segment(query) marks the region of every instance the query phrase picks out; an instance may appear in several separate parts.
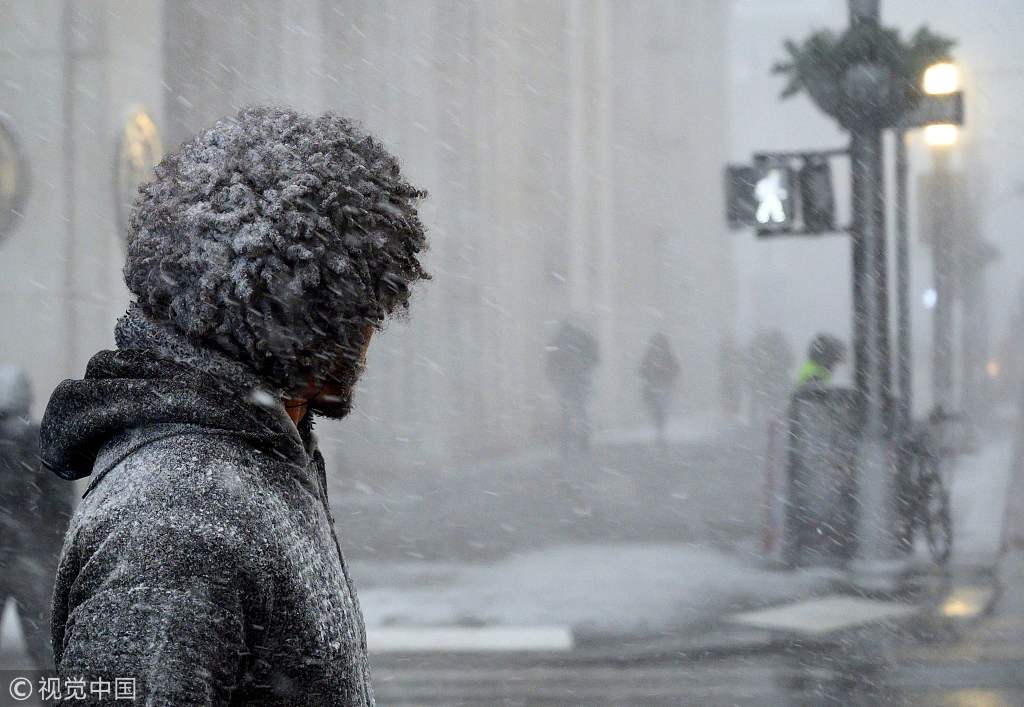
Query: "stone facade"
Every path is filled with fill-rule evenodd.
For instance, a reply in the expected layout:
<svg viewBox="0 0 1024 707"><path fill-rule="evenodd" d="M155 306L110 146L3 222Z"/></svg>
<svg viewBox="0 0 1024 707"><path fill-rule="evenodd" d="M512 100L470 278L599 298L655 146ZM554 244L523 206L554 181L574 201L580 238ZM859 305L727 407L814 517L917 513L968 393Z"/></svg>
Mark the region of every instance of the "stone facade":
<svg viewBox="0 0 1024 707"><path fill-rule="evenodd" d="M669 334L683 363L683 394L689 410L715 404L719 331L733 314L731 265L722 218L720 186L727 136L725 100L727 4L711 0L497 0L489 1L323 0L169 1L97 0L91 3L3 0L0 4L0 72L7 111L32 164L32 191L21 227L0 243L2 358L28 366L41 398L60 378L79 375L90 353L111 343L111 326L128 301L119 273L122 249L114 198L117 136L129 111L141 107L153 118L165 148L247 102L278 102L313 111L329 109L358 118L400 154L411 179L432 192L423 213L433 232L430 266L437 278L425 286L408 323L397 323L374 345L354 416L343 427L324 426L328 459L332 443L350 459L444 464L539 443L552 435L557 408L543 375L544 349L561 317L574 313L590 323L602 346L593 417L600 428L644 425L636 369L648 338L657 329Z"/></svg>

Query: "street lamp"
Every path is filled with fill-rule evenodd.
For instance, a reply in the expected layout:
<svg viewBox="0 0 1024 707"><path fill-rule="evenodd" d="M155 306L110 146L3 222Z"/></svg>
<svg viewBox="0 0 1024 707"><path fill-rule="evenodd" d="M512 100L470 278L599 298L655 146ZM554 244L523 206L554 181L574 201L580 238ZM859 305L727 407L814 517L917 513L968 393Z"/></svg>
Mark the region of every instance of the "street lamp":
<svg viewBox="0 0 1024 707"><path fill-rule="evenodd" d="M923 127L923 140L933 153L936 173L944 171L952 148L956 145L959 135L958 126L952 123L931 123L926 110L924 115L897 130L895 146L896 180L896 242L898 345L898 373L900 396L900 424L909 424L912 407L911 389L912 385L911 360L909 254L907 213L908 189L908 165L906 135L908 127ZM926 96L956 98L960 88L960 70L954 63L943 61L928 66L921 77L921 90ZM940 288L927 290L924 296L924 305L930 310L945 310L948 289L942 294L943 303L939 304ZM944 272L938 265L943 255L933 248L936 260L935 273ZM956 113L963 109L961 103Z"/></svg>
<svg viewBox="0 0 1024 707"><path fill-rule="evenodd" d="M955 250L961 247L954 235L955 227L953 221L956 211L952 204L951 179L949 164L951 149L958 142L959 130L958 125L947 123L925 125L923 139L933 154L932 199L931 208L935 213L933 231L930 235L933 264L934 292L931 309L933 314L933 403L949 409L952 405L953 377L953 330L954 270ZM922 78L922 91L930 96L952 95L960 89L959 67L949 62L941 62L928 66Z"/></svg>
<svg viewBox="0 0 1024 707"><path fill-rule="evenodd" d="M956 65L949 62L941 62L929 66L925 71L922 82L922 88L925 94L934 96L954 94L960 89L959 69ZM931 148L946 148L954 146L958 139L959 128L953 124L935 124L924 127L924 141Z"/></svg>

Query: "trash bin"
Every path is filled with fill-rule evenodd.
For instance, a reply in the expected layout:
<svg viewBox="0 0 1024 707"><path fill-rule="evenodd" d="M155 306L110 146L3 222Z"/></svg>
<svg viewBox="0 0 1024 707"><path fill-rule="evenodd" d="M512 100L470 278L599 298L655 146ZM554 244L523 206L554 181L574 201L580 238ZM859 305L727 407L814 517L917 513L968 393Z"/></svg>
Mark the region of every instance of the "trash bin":
<svg viewBox="0 0 1024 707"><path fill-rule="evenodd" d="M783 560L789 567L812 566L840 566L856 553L857 510L856 501L856 455L861 429L861 407L856 390L813 385L800 387L793 395L787 410L787 445L785 517L783 544Z"/></svg>

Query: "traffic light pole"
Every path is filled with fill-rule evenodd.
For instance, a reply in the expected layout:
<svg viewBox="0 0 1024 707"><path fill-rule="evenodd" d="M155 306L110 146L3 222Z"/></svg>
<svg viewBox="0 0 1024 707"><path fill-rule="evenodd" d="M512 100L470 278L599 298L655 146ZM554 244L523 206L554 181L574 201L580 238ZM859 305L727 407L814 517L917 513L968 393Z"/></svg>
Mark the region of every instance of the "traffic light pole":
<svg viewBox="0 0 1024 707"><path fill-rule="evenodd" d="M896 589L896 569L891 565L896 556L894 529L895 500L894 489L895 477L888 462L887 415L887 392L890 380L889 360L887 278L882 128L871 120L863 119L851 131L853 226L852 233L854 293L854 335L856 386L863 402L863 434L858 456L858 494L861 508L858 535L858 558L851 566L854 582L865 589L880 590ZM869 92L878 92L885 77L868 65L851 77L849 89L860 96L862 106L870 103L865 98ZM852 25L880 22L880 12L878 0L849 0Z"/></svg>

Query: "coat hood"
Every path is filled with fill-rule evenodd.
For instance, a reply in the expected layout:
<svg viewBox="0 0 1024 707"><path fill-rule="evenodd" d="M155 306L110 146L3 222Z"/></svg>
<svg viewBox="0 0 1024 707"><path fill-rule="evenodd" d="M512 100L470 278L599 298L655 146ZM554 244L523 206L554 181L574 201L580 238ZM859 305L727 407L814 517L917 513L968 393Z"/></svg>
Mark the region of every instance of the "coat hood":
<svg viewBox="0 0 1024 707"><path fill-rule="evenodd" d="M308 463L312 437L312 416L308 413L298 431L281 404L281 391L270 389L242 365L218 353L194 345L178 333L150 319L134 305L118 323L115 333L118 349L98 352L88 363L84 379L63 381L51 396L41 423L40 438L42 463L60 477L71 480L89 476L101 448L114 437L126 430L167 423L193 425L239 436L266 451L304 468Z"/></svg>

